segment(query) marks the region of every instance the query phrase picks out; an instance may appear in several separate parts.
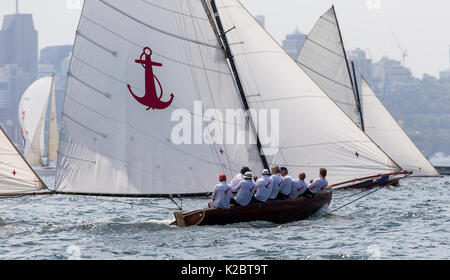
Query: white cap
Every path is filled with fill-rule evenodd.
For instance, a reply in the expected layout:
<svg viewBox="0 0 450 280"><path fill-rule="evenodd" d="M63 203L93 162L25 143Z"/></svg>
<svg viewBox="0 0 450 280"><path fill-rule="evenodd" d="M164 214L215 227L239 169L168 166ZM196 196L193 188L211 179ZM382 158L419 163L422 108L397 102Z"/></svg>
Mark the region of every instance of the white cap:
<svg viewBox="0 0 450 280"><path fill-rule="evenodd" d="M246 172L244 176L244 178L248 179L252 179L253 177L253 176L252 172Z"/></svg>
<svg viewBox="0 0 450 280"><path fill-rule="evenodd" d="M262 175L270 175L270 173L268 169L264 169L263 168Z"/></svg>

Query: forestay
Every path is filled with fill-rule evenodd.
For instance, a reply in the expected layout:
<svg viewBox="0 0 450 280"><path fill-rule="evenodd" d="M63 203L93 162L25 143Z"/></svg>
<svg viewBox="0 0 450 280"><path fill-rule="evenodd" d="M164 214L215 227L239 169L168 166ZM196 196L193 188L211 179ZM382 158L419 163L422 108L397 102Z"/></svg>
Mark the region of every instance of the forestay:
<svg viewBox="0 0 450 280"><path fill-rule="evenodd" d="M334 7L334 6L324 13L320 18L308 36L298 56L297 61L304 70L335 103L361 128L361 122L358 104L355 97L355 93L344 46Z"/></svg>
<svg viewBox="0 0 450 280"><path fill-rule="evenodd" d="M11 194L19 194L36 191L42 189L46 189L45 185L40 180L22 157L2 129L0 129L0 196Z"/></svg>
<svg viewBox="0 0 450 280"><path fill-rule="evenodd" d="M48 102L50 94L51 93L54 80L53 76L46 76L36 81L30 85L24 93L19 104L19 109L18 113L19 117L19 121L21 125L22 133L25 139L25 157L30 165L39 165L42 161L43 145L45 121L45 115L47 111Z"/></svg>
<svg viewBox="0 0 450 280"><path fill-rule="evenodd" d="M230 44L244 87L251 108L279 109L280 115L280 150L276 156L269 157L271 162L277 163L291 168L291 173L302 171L306 172L309 178L318 176L318 168L323 167L328 169L328 179L331 184L362 177L399 170L398 166L368 138L366 134L357 126L283 50L274 39L270 37L237 0L217 0L216 2L225 30L230 30L226 35Z"/></svg>
<svg viewBox="0 0 450 280"><path fill-rule="evenodd" d="M171 137L172 130L177 123L171 120L173 111L180 108L202 123L202 116L194 115L194 100L203 101L203 111L214 107L221 110L242 108L242 104L222 49L201 1L195 0L178 1L156 0L86 0L78 27L69 74L63 113L58 160L57 190L61 192L92 194L133 195L196 194L211 191L220 173L236 174L244 164L255 170L261 170L262 166L256 145L230 145L186 144L176 145ZM146 71L152 68L154 76L146 79ZM227 122L226 126L237 129L237 122ZM156 94L152 89L152 82L156 87ZM149 69L147 64L151 58L152 64Z"/></svg>
<svg viewBox="0 0 450 280"><path fill-rule="evenodd" d="M365 79L361 78L361 84L362 90L363 114L365 122L366 132L389 156L405 170L413 171L413 176L439 176L439 174L411 140L387 110L371 88Z"/></svg>

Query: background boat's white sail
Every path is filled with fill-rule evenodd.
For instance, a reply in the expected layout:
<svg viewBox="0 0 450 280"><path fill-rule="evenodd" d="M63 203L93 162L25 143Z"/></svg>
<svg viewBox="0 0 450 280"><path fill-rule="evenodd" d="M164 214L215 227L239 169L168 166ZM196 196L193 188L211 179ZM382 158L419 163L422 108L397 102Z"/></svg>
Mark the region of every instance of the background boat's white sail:
<svg viewBox="0 0 450 280"><path fill-rule="evenodd" d="M126 1L118 0L86 0L84 6L78 28L71 62L62 118L56 184L59 192L123 195L189 194L211 192L220 172L230 176L238 172L244 164L255 170L263 168L256 145L209 145L205 144L189 145L185 144L175 145L171 136L172 130L178 121L171 121L171 114L178 108L184 109L192 118L201 116L194 116L194 100L202 101L204 110L215 108L223 110L227 108L234 109L242 107L229 67L202 2L197 0L179 1L151 0L147 1L137 0ZM149 110L132 96L127 86L139 96L145 96L145 69L135 61L139 59L145 47L152 48L151 60L163 64L152 68L164 91L161 101L169 101L173 92L174 98L170 107L162 110ZM226 123L234 129L236 124Z"/></svg>
<svg viewBox="0 0 450 280"><path fill-rule="evenodd" d="M50 102L50 114L49 125L48 148L48 159L50 164L52 164L56 163L57 157L57 151L59 143L58 128L57 123L56 108L55 85L55 80L53 79L52 89L51 93Z"/></svg>
<svg viewBox="0 0 450 280"><path fill-rule="evenodd" d="M2 129L0 129L0 195L17 194L35 191L46 188L30 167L25 161L12 143Z"/></svg>
<svg viewBox="0 0 450 280"><path fill-rule="evenodd" d="M36 81L31 85L28 88L24 93L19 104L19 109L18 113L23 135L26 142L25 157L30 165L39 165L42 161L42 142L44 133L45 123L44 123L50 94L52 89L54 77L52 76L46 76Z"/></svg>
<svg viewBox="0 0 450 280"><path fill-rule="evenodd" d="M440 176L436 170L424 156L403 130L378 98L365 79L363 77L361 80L362 95L363 115L365 123L366 132L389 156L405 170L413 171L413 176Z"/></svg>
<svg viewBox="0 0 450 280"><path fill-rule="evenodd" d="M353 179L399 170L398 166L382 151L367 136L320 88L283 50L275 40L271 38L242 5L236 0L216 0L217 5L225 30L230 30L226 35L231 46L234 58L243 81L246 94L251 108L279 109L280 115L280 152L274 157L269 157L270 161L290 167L292 172L305 171L309 178L318 176L318 170L321 166L329 169L329 183L337 183Z"/></svg>
<svg viewBox="0 0 450 280"><path fill-rule="evenodd" d="M361 119L349 67L344 46L335 11L334 6L324 13L320 18L308 36L298 56L297 61L304 70L335 103L361 128Z"/></svg>

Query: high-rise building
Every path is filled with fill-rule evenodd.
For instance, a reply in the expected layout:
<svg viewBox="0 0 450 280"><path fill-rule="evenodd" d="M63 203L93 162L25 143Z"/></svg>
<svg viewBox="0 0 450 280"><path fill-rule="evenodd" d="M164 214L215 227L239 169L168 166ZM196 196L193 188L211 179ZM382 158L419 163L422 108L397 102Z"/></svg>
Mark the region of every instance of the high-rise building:
<svg viewBox="0 0 450 280"><path fill-rule="evenodd" d="M0 67L7 65L16 65L26 73L29 73L34 80L37 76L38 66L38 33L35 29L31 14L15 14L11 15L6 15L3 20L2 28L0 31Z"/></svg>
<svg viewBox="0 0 450 280"><path fill-rule="evenodd" d="M265 28L265 16L263 15L256 15L255 18L260 25L264 28Z"/></svg>
<svg viewBox="0 0 450 280"><path fill-rule="evenodd" d="M301 32L297 28L293 33L286 35L286 37L282 44L284 49L293 59L297 58L304 43L306 39L307 35L306 35Z"/></svg>
<svg viewBox="0 0 450 280"><path fill-rule="evenodd" d="M20 125L18 119L18 106L23 93L34 80L31 78L31 74L24 71L18 65L15 64L11 65L6 65L0 68L0 109L2 112L0 115L0 122L3 126L10 137L16 143L20 142Z"/></svg>
<svg viewBox="0 0 450 280"><path fill-rule="evenodd" d="M45 48L40 51L40 57L39 64L49 64L54 66L56 71L56 73L61 73L61 62L66 58L67 58L72 51L73 47L72 45L63 45L61 46L50 46Z"/></svg>
<svg viewBox="0 0 450 280"><path fill-rule="evenodd" d="M357 50L351 50L347 53L348 59L351 64L352 60L355 63L356 71L363 75L367 82L368 81L370 85L371 83L372 85L372 60L368 58L367 59L366 53L365 51L359 48L355 49ZM359 76L357 73L357 78L359 78Z"/></svg>

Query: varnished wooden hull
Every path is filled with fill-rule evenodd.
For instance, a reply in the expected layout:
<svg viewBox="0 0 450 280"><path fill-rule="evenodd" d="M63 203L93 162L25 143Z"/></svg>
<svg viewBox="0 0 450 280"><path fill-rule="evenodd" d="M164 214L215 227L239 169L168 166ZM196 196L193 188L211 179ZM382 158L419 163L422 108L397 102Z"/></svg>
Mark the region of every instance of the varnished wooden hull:
<svg viewBox="0 0 450 280"><path fill-rule="evenodd" d="M395 187L399 185L399 182L401 178L394 178L382 184L374 182L374 180L369 180L359 183L344 187L338 189L355 189L368 188L372 188L382 186L395 186Z"/></svg>
<svg viewBox="0 0 450 280"><path fill-rule="evenodd" d="M184 214L178 213L177 220L172 225L184 226L223 225L245 222L256 221L266 221L280 224L305 219L309 217L326 205L330 204L332 196L332 191L327 191L310 199L301 197L296 199L278 200L271 200L265 203L256 203L245 206L235 206L227 210L213 209L204 209L191 212Z"/></svg>

